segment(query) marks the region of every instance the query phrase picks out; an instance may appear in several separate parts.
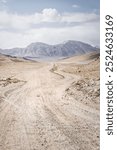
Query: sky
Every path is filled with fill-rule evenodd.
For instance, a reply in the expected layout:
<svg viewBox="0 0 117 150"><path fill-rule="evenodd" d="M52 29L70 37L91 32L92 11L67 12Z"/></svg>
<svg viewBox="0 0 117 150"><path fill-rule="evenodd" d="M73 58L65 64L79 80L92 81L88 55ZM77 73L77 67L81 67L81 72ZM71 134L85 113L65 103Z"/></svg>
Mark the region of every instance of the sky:
<svg viewBox="0 0 117 150"><path fill-rule="evenodd" d="M94 46L99 46L100 44L100 34L99 30L100 24L100 13L99 15L100 9L100 1L98 0L0 0L0 48L4 48L25 47L31 43L38 42L43 42L49 44L56 44L69 40L73 40L82 41L90 44Z"/></svg>

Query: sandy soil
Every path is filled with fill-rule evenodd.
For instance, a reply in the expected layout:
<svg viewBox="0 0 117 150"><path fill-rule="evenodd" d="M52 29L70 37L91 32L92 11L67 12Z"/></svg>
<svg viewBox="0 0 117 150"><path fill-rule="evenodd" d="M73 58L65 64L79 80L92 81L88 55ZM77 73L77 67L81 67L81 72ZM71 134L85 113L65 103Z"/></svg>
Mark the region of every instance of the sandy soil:
<svg viewBox="0 0 117 150"><path fill-rule="evenodd" d="M73 64L67 63L67 64L51 62L47 63L39 63L8 58L0 55L0 150L99 150L99 60L96 60L86 65L78 65L77 62Z"/></svg>

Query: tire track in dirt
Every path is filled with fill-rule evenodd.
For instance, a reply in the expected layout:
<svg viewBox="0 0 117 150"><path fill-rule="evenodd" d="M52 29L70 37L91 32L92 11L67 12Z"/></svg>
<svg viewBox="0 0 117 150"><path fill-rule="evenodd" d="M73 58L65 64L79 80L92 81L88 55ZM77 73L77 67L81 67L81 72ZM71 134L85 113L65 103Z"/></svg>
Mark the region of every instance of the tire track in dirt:
<svg viewBox="0 0 117 150"><path fill-rule="evenodd" d="M96 130L98 127L98 123L95 119L99 119L98 112L95 112L95 110L85 106L66 96L65 95L65 89L75 80L80 78L79 76L75 76L67 73L63 73L59 68L56 72L50 71L53 65L54 64L47 64L42 67L34 66L32 65L29 70L25 70L20 71L20 76L18 73L14 75L22 80L28 81L24 84L16 87L12 86L10 88L5 87L2 93L4 97L4 101L0 104L1 109L0 116L0 150L66 150L93 150L95 146L94 144L99 144L96 142L92 142L96 135L91 132L93 130L96 134ZM64 78L61 77L64 76Z"/></svg>
<svg viewBox="0 0 117 150"><path fill-rule="evenodd" d="M6 142L8 138L11 137L14 139L14 136L9 136L9 134L12 134L15 128L11 127L13 126L12 122L13 123L15 119L15 117L17 117L18 122L20 119L21 121L20 125L21 131L23 130L25 134L26 132L25 127L24 118L22 119L20 115L19 114L19 113L23 114L22 116L24 115L22 109L23 108L21 108L16 104L14 103L17 103L18 99L19 96L20 98L20 94L19 93L23 91L20 91L21 86L19 89L18 87L14 90L13 88L11 91L11 89L6 92L10 95L5 95L7 96L6 99L8 100L4 100L5 106L3 110L3 113L0 114L1 116L2 125L1 123L0 124L1 125L3 126L0 128L1 130L0 135L2 136L0 136L2 140L0 143L3 143L1 144L0 145L4 147L1 148L4 148L5 146L5 150L7 150L7 148L8 146L10 150L10 147L9 146L10 144L8 140L8 143L6 144L5 145L5 140ZM23 140L20 144L19 143L20 147L24 147L25 146L21 144L24 143L24 139ZM26 144L25 142L25 145L29 145L30 144ZM15 146L14 144L14 148L15 150ZM18 98L17 96L18 94ZM16 116L14 115L18 115ZM10 140L12 139L8 139ZM27 139L26 141L28 141ZM9 145L7 144L9 143ZM28 146L27 147L28 149Z"/></svg>

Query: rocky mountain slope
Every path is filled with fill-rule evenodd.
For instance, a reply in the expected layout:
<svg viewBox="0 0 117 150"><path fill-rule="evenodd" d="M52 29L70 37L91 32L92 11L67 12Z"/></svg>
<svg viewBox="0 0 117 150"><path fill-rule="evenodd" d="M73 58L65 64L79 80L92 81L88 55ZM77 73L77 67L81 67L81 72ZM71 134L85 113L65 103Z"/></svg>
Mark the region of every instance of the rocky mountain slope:
<svg viewBox="0 0 117 150"><path fill-rule="evenodd" d="M54 45L49 45L44 43L36 42L38 43L33 43L28 46L25 48L19 48L7 49L1 50L0 48L0 53L7 55L19 57L22 57L30 59L57 59L69 57L77 55L81 55L96 51L99 51L99 49L88 44L78 41L67 41L60 44Z"/></svg>

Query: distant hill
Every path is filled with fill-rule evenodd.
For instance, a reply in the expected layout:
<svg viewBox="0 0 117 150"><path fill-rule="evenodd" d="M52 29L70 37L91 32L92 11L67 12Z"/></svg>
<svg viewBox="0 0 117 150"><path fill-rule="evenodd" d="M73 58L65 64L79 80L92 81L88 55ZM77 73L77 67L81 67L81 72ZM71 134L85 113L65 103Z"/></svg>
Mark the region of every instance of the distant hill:
<svg viewBox="0 0 117 150"><path fill-rule="evenodd" d="M7 49L3 49L5 50L0 49L0 53L7 55L19 57L23 57L24 58L36 60L45 59L58 59L65 58L77 55L83 55L89 53L98 51L99 53L99 49L88 44L78 41L73 41L69 40L69 41L64 42L60 44L54 45L50 45L43 43L39 42L33 43L28 46L25 48L19 48Z"/></svg>
<svg viewBox="0 0 117 150"><path fill-rule="evenodd" d="M71 57L60 60L60 62L65 63L77 63L75 62L80 63L86 63L84 62L88 63L86 62L92 62L94 60L98 60L96 59L100 58L100 53L98 52L93 52L85 54L78 56L79 55Z"/></svg>

